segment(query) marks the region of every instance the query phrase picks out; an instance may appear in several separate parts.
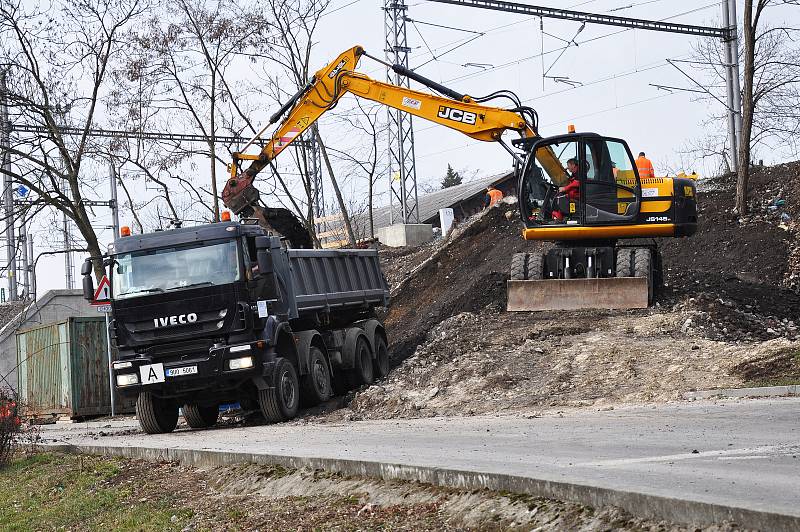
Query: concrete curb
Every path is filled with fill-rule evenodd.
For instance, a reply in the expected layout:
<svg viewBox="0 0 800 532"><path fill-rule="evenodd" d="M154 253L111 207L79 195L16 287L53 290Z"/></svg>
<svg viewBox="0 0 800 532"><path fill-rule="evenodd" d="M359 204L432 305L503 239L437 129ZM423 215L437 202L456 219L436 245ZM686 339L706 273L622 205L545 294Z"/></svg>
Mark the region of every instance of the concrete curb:
<svg viewBox="0 0 800 532"><path fill-rule="evenodd" d="M155 461L172 461L193 467L207 468L246 463L281 466L295 469L308 468L342 474L346 476L376 478L387 480L417 481L443 487L466 489L486 489L531 495L578 503L593 507L614 506L621 507L635 516L695 525L711 525L726 522L735 523L744 528L786 532L800 530L800 517L748 509L571 483L545 480L520 476L368 461L200 450L138 447L120 447L95 445L39 444L40 450L122 457Z"/></svg>
<svg viewBox="0 0 800 532"><path fill-rule="evenodd" d="M683 393L684 399L692 400L701 399L707 399L719 397L726 398L768 397L774 397L800 395L800 385L786 385L782 386L757 387L749 388L715 389L690 392Z"/></svg>

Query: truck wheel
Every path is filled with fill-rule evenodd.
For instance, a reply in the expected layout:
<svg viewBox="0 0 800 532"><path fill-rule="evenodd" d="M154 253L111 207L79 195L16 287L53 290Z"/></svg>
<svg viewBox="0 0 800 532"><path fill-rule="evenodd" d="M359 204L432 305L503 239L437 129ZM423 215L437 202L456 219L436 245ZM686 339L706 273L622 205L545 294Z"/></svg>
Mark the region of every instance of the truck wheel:
<svg viewBox="0 0 800 532"><path fill-rule="evenodd" d="M327 362L324 355L320 349L312 345L309 350L309 374L301 376L301 386L302 392L301 397L306 406L314 406L328 400L332 396L331 377Z"/></svg>
<svg viewBox="0 0 800 532"><path fill-rule="evenodd" d="M194 404L186 404L183 408L183 412L184 418L189 426L194 429L198 429L210 427L217 423L219 415L219 408L217 405L207 406L201 406Z"/></svg>
<svg viewBox="0 0 800 532"><path fill-rule="evenodd" d="M544 278L544 263L545 255L541 253L532 253L527 255L527 279L532 280L540 280Z"/></svg>
<svg viewBox="0 0 800 532"><path fill-rule="evenodd" d="M650 248L636 248L634 251L634 277L647 277L648 291L648 303L652 303L653 299L653 288L654 282L652 254Z"/></svg>
<svg viewBox="0 0 800 532"><path fill-rule="evenodd" d="M368 385L372 384L374 380L373 363L372 353L369 344L363 336L358 338L355 351L354 368L348 372L351 389L363 385Z"/></svg>
<svg viewBox="0 0 800 532"><path fill-rule="evenodd" d="M527 280L527 258L528 254L524 253L516 253L512 256L511 265L511 269L510 276L511 280Z"/></svg>
<svg viewBox="0 0 800 532"><path fill-rule="evenodd" d="M632 261L633 249L627 248L621 248L616 250L616 277L632 277Z"/></svg>
<svg viewBox="0 0 800 532"><path fill-rule="evenodd" d="M137 398L136 407L136 412L139 423L143 431L149 434L155 434L168 433L174 430L177 424L178 416L178 406L171 401L159 398L148 392L141 392Z"/></svg>
<svg viewBox="0 0 800 532"><path fill-rule="evenodd" d="M383 337L376 333L375 341L374 375L379 379L385 378L388 374L390 370L390 362L387 345Z"/></svg>
<svg viewBox="0 0 800 532"><path fill-rule="evenodd" d="M285 421L295 417L299 407L299 387L297 373L293 365L286 358L277 358L272 378L272 388L258 391L258 401L263 414L267 421L273 423Z"/></svg>

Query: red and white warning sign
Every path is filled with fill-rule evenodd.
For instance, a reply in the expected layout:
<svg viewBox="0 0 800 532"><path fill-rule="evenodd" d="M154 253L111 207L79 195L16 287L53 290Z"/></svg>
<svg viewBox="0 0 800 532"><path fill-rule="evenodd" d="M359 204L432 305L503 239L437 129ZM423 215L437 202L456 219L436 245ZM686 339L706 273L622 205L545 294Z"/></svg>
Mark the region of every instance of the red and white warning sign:
<svg viewBox="0 0 800 532"><path fill-rule="evenodd" d="M95 291L93 301L90 303L93 305L106 305L110 302L111 296L111 290L110 283L108 277L104 275Z"/></svg>

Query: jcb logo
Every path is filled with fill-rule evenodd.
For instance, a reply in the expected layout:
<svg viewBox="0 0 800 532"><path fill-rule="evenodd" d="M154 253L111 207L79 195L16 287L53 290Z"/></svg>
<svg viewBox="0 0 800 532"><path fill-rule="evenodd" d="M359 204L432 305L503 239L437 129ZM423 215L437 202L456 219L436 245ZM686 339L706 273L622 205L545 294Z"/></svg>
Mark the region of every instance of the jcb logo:
<svg viewBox="0 0 800 532"><path fill-rule="evenodd" d="M340 72L347 62L347 58L343 58L334 68L328 75L329 79L334 79L339 72Z"/></svg>
<svg viewBox="0 0 800 532"><path fill-rule="evenodd" d="M438 117L475 126L476 123L477 115L474 113L444 106L439 106Z"/></svg>

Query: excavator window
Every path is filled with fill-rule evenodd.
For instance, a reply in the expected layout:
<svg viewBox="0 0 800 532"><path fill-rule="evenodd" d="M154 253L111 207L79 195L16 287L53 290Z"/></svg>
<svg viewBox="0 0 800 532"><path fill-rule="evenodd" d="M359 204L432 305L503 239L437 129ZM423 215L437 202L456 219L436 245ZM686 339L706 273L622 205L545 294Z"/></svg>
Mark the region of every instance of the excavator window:
<svg viewBox="0 0 800 532"><path fill-rule="evenodd" d="M635 191L637 182L631 158L624 143L620 141L596 136L586 137L583 146L583 156L588 169L585 190L585 221L587 225L629 220L637 214L639 206Z"/></svg>
<svg viewBox="0 0 800 532"><path fill-rule="evenodd" d="M580 171L579 155L580 143L576 140L564 139L543 145L539 145L528 159L520 187L523 192L523 199L529 222L555 224L579 222L580 210L577 208L581 185L581 175L586 173ZM569 185L570 191L558 190ZM548 161L544 166L541 161Z"/></svg>

